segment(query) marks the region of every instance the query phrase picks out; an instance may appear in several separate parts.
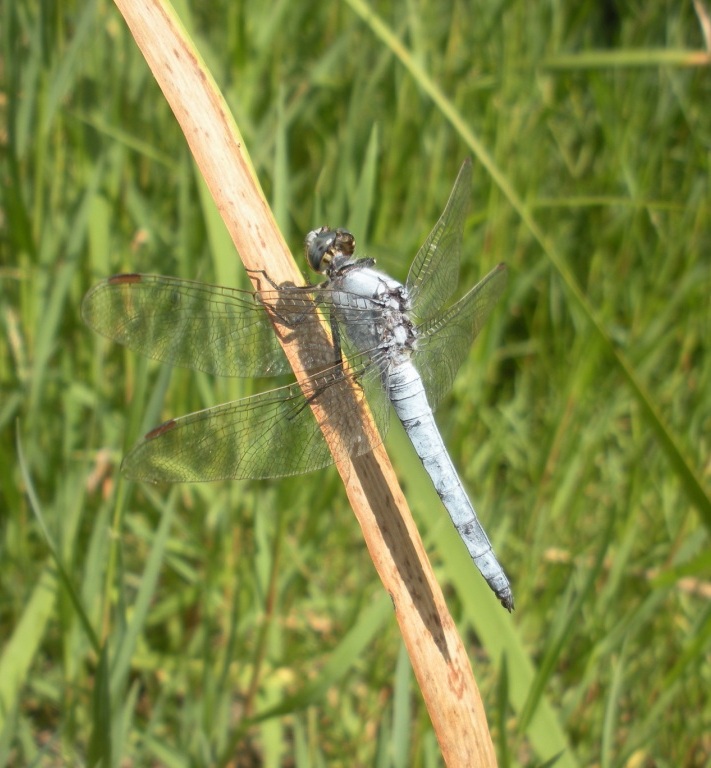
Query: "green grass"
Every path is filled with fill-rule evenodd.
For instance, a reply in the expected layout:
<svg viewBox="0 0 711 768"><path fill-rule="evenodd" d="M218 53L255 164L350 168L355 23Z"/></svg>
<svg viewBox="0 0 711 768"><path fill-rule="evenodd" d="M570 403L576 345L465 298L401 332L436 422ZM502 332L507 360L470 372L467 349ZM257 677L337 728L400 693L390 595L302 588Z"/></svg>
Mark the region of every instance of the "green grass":
<svg viewBox="0 0 711 768"><path fill-rule="evenodd" d="M468 286L500 260L510 265L510 286L437 415L443 434L513 584L518 611L508 618L475 573L405 438L396 428L388 444L479 679L501 766L539 765L565 749L559 765L701 766L711 759L710 711L711 342L711 209L709 179L711 121L708 67L695 67L704 40L691 3L613 4L377 4L385 29L363 18L360 2L343 3L204 3L177 8L228 100L281 226L297 257L305 231L326 222L355 230L362 251L400 279L443 206L464 155L478 159L461 282ZM244 274L196 173L182 135L116 9L104 0L58 4L5 3L0 6L3 108L0 249L0 763L10 765L252 765L441 766L437 744L400 643L397 627L333 469L290 481L152 488L125 484L117 471L121 456L139 434L164 419L252 392L255 386L149 364L91 333L79 320L80 299L93 283L129 269L244 285Z"/></svg>

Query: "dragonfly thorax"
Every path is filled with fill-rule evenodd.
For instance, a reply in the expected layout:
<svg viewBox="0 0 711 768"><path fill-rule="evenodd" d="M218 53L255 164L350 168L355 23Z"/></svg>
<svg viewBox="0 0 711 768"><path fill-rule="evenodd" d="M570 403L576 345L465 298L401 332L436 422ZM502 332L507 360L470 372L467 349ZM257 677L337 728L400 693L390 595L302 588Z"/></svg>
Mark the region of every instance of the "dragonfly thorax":
<svg viewBox="0 0 711 768"><path fill-rule="evenodd" d="M384 354L392 362L397 362L403 355L408 358L415 347L417 331L410 316L411 305L407 288L395 279L372 267L372 260L362 259L353 261L331 270L329 283L334 307L345 332L360 352L377 351L380 356Z"/></svg>

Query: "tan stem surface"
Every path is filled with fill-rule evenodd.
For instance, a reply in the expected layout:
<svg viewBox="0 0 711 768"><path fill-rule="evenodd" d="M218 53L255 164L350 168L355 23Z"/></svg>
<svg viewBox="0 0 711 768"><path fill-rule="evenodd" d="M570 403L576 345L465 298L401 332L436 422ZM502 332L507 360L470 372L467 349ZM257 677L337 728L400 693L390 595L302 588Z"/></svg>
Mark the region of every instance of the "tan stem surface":
<svg viewBox="0 0 711 768"><path fill-rule="evenodd" d="M467 656L430 565L417 530L386 453L382 445L372 452L339 466L349 498L377 572L390 595L406 646L447 765L453 767L493 766L497 765L483 706ZM168 3L157 0L115 0L117 5L182 128L194 156L246 268L265 271L274 282L302 282L300 274L275 223L251 167L247 152L221 95ZM293 363L298 353L291 344L284 350ZM338 437L326 434L330 445Z"/></svg>

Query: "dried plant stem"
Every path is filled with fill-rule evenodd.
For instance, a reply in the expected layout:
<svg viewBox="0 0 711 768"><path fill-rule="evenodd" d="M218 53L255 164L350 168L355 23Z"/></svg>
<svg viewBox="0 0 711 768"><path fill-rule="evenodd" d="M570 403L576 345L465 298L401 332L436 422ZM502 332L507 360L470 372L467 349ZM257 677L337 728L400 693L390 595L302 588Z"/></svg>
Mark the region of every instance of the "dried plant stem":
<svg viewBox="0 0 711 768"><path fill-rule="evenodd" d="M339 468L352 506L361 526L370 555L384 585L391 596L398 621L444 757L448 766L494 766L496 761L483 707L467 656L433 574L418 533L383 446ZM243 142L219 92L168 3L157 0L115 0L181 126L200 169L247 269L266 271L274 282L300 282L300 274L281 236L252 171ZM294 361L295 350L285 349L287 356Z"/></svg>

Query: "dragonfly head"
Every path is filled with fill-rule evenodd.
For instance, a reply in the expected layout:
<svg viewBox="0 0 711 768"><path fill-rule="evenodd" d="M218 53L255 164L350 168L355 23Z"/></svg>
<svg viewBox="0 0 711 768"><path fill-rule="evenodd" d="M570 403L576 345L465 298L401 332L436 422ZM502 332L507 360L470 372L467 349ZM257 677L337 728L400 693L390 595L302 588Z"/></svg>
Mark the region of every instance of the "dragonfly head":
<svg viewBox="0 0 711 768"><path fill-rule="evenodd" d="M353 255L355 247L355 238L351 233L344 229L333 230L325 225L319 229L309 232L305 240L305 253L309 266L318 273L328 274L333 264L341 259L347 261Z"/></svg>

